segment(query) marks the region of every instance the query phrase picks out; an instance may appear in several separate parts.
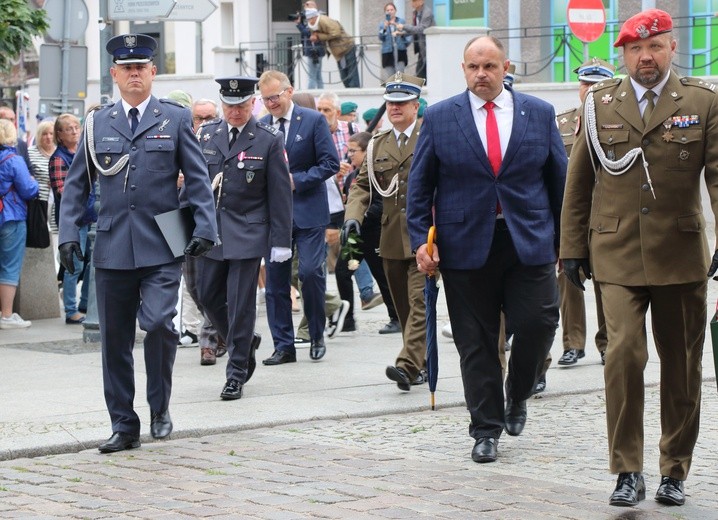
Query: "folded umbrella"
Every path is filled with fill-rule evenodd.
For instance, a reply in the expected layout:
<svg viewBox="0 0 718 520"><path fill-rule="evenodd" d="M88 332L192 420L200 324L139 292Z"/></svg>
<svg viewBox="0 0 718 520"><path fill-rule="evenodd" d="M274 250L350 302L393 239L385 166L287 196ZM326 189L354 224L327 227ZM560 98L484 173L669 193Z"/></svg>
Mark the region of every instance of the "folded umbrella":
<svg viewBox="0 0 718 520"><path fill-rule="evenodd" d="M435 411L435 392L437 384L438 374L438 352L436 322L436 304L439 290L438 281L433 271L426 276L424 292L426 310L425 314L426 324L426 364L428 376L428 383L431 396L431 409ZM431 257L433 250L433 244L435 237L435 226L431 226L428 234L427 243L427 252Z"/></svg>

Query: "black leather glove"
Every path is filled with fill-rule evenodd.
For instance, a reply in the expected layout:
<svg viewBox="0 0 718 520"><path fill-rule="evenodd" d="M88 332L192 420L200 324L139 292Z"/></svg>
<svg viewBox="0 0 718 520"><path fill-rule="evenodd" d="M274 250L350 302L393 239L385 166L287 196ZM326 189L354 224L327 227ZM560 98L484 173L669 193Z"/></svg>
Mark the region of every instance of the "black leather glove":
<svg viewBox="0 0 718 520"><path fill-rule="evenodd" d="M68 242L62 244L59 246L60 262L69 274L75 274L74 255L82 263L84 259L79 242Z"/></svg>
<svg viewBox="0 0 718 520"><path fill-rule="evenodd" d="M718 250L716 250L713 256L712 261L707 274L708 277L713 277L718 269ZM713 280L718 280L718 277L714 277Z"/></svg>
<svg viewBox="0 0 718 520"><path fill-rule="evenodd" d="M195 237L193 236L184 251L185 254L195 257L199 257L204 255L210 251L214 247L214 243L206 239L199 237Z"/></svg>
<svg viewBox="0 0 718 520"><path fill-rule="evenodd" d="M591 279L591 272L589 260L588 258L583 258L579 259L562 259L564 273L569 281L578 288L585 291L585 288L581 280L579 272L579 268L582 269L586 279Z"/></svg>
<svg viewBox="0 0 718 520"><path fill-rule="evenodd" d="M344 222L341 232L341 242L342 246L346 245L346 244L351 233L353 233L360 237L361 234L359 221L352 219L350 219Z"/></svg>

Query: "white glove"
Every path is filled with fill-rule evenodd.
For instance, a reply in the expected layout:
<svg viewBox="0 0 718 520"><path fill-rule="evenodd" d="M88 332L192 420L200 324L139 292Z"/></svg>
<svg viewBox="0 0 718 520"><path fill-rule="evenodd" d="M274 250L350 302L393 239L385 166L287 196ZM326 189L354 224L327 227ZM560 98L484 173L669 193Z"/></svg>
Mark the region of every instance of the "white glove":
<svg viewBox="0 0 718 520"><path fill-rule="evenodd" d="M270 262L284 262L292 258L292 252L291 248L279 247L272 247L270 255Z"/></svg>

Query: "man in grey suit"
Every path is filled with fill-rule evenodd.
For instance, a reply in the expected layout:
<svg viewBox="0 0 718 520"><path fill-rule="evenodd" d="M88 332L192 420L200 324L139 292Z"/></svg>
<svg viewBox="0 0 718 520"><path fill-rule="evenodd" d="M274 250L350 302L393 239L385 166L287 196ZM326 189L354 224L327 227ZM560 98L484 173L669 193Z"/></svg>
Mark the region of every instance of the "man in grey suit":
<svg viewBox="0 0 718 520"><path fill-rule="evenodd" d="M61 262L70 273L74 270L73 255L81 259L78 226L85 212L89 191L97 178L100 189L100 206L93 260L96 271L96 291L102 346L104 394L111 420L113 435L98 448L102 454L140 447L140 420L133 408L135 390L132 352L135 340L135 321L145 331L144 352L147 381L147 394L151 415L151 433L154 438L166 438L173 428L168 409L171 391L172 373L179 337L172 321L176 311L183 255L176 259L155 220L156 215L178 209L177 184L179 172L183 172L187 199L194 216L195 228L184 253L198 257L210 250L217 238L214 203L202 153L192 129L191 112L174 101L156 98L150 94L157 67L152 62L157 42L147 35L128 34L111 38L106 47L116 64L109 70L123 98L115 104L102 107L88 115L82 142L67 175L61 208L59 241Z"/></svg>
<svg viewBox="0 0 718 520"><path fill-rule="evenodd" d="M256 99L254 90L258 79L249 77L231 77L216 80L219 84L224 119L217 119L200 127L198 135L216 197L216 215L222 241L206 257L199 259L196 274L200 303L221 336L226 339L229 356L226 372L226 382L220 396L224 400L241 399L243 386L250 378L256 364L253 334L256 317L255 297L261 260L266 255L271 262L283 262L291 258L292 205L292 190L282 134L273 126L257 122L252 113Z"/></svg>

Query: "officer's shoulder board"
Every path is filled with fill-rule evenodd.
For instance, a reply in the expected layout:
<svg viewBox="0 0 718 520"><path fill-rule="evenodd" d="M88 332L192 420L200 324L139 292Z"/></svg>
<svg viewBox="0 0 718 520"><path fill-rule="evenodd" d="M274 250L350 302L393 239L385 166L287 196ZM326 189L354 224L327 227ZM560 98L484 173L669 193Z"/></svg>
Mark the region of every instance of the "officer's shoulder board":
<svg viewBox="0 0 718 520"><path fill-rule="evenodd" d="M259 121L257 121L257 127L262 129L272 134L273 135L277 135L280 131L275 127L266 123Z"/></svg>
<svg viewBox="0 0 718 520"><path fill-rule="evenodd" d="M379 131L371 138L375 140L376 140L379 138L384 136L393 131L393 127L391 127L388 129Z"/></svg>
<svg viewBox="0 0 718 520"><path fill-rule="evenodd" d="M562 116L566 116L572 114L577 111L579 110L578 106L577 108L571 108L556 114L557 119L558 118Z"/></svg>
<svg viewBox="0 0 718 520"><path fill-rule="evenodd" d="M610 87L614 87L621 83L622 79L620 78L614 78L610 79L607 79L600 82L596 83L590 87L589 92L596 92Z"/></svg>
<svg viewBox="0 0 718 520"><path fill-rule="evenodd" d="M679 80L684 85L699 87L715 92L716 85L712 83L696 77L684 77Z"/></svg>
<svg viewBox="0 0 718 520"><path fill-rule="evenodd" d="M202 129L207 128L211 126L220 124L223 120L220 118L216 118L211 120L203 122L200 126L199 128Z"/></svg>
<svg viewBox="0 0 718 520"><path fill-rule="evenodd" d="M181 108L188 108L174 100L167 98L161 98L158 100L162 103L167 103L175 106Z"/></svg>

